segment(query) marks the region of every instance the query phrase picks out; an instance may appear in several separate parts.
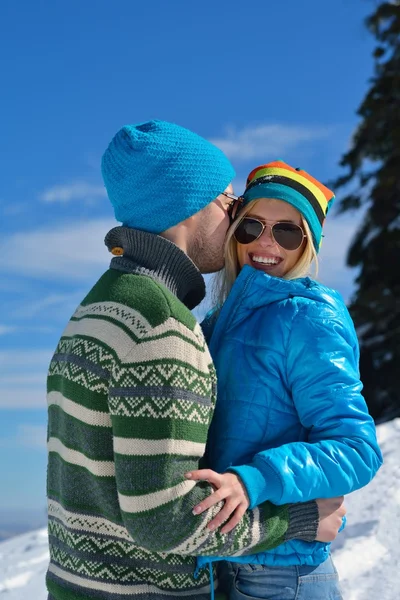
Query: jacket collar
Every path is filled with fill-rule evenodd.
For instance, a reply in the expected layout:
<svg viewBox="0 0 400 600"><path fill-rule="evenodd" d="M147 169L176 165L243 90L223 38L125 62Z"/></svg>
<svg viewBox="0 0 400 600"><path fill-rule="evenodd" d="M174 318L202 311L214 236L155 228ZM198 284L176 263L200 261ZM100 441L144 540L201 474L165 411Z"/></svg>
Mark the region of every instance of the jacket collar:
<svg viewBox="0 0 400 600"><path fill-rule="evenodd" d="M302 297L332 305L336 304L339 294L335 291L308 277L300 278L293 280L287 280L277 277L275 277L247 265L245 265L240 272L235 282L229 295L233 297L234 301L238 301L247 308L256 309L271 303L287 298Z"/></svg>
<svg viewBox="0 0 400 600"><path fill-rule="evenodd" d="M338 293L307 277L293 280L287 280L275 277L249 266L245 265L240 272L226 300L219 313L209 346L212 354L216 351L221 337L226 329L236 325L240 322L245 321L254 311L270 304L290 298L302 297L307 298L315 302L321 302L334 307L338 307L338 301L342 304L342 299Z"/></svg>

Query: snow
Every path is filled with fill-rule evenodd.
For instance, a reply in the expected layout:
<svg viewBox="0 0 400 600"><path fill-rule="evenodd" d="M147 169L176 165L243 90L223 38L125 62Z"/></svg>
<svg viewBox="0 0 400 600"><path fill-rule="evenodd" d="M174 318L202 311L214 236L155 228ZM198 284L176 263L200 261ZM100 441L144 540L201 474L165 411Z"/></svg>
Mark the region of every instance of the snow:
<svg viewBox="0 0 400 600"><path fill-rule="evenodd" d="M49 560L47 531L43 529L18 536L0 544L0 597L5 600L47 600L47 593L45 587L45 575Z"/></svg>
<svg viewBox="0 0 400 600"><path fill-rule="evenodd" d="M400 419L377 426L378 437L384 457L384 465L370 485L346 498L348 525L333 545L333 557L340 576L345 600L398 600L400 583L400 447ZM44 581L49 558L47 546L47 530L37 530L0 543L0 600L48 600Z"/></svg>
<svg viewBox="0 0 400 600"><path fill-rule="evenodd" d="M377 427L378 439L384 458L384 464L373 481L366 487L352 494L346 498L348 525L333 545L333 557L341 578L345 600L367 600L375 598L382 600L395 600L399 599L400 578L399 574L400 564L400 418Z"/></svg>

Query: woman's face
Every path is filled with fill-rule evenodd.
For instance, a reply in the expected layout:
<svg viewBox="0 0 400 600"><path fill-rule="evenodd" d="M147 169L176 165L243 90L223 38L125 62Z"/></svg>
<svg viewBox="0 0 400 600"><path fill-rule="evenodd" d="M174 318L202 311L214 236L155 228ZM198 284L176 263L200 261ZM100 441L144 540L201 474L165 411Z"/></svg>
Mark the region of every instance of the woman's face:
<svg viewBox="0 0 400 600"><path fill-rule="evenodd" d="M237 243L237 251L238 261L241 269L244 265L249 265L257 269L277 277L282 277L294 267L300 258L304 250L306 240L304 239L302 245L296 250L286 250L276 243L271 234L271 228L267 226L260 237L256 240L248 244L243 244ZM281 200L261 198L253 207L246 217L255 217L272 226L276 222L281 221L292 222L301 226L301 215L293 206Z"/></svg>

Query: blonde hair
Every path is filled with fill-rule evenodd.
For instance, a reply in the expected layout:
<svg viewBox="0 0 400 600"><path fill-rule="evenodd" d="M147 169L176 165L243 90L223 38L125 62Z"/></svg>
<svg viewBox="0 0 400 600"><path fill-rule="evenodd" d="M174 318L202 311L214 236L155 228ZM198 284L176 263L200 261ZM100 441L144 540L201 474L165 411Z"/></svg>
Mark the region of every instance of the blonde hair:
<svg viewBox="0 0 400 600"><path fill-rule="evenodd" d="M251 212L260 199L255 199L247 204L240 212L240 216L236 219L227 232L224 251L225 255L225 268L218 274L216 278L213 292L214 300L217 306L222 306L230 291L240 271L240 267L237 256L237 242L234 236L234 232L244 217ZM307 222L301 214L301 226L306 236L306 243L303 252L294 267L283 276L283 279L291 280L307 276L317 277L318 273L318 257L312 239L312 234Z"/></svg>

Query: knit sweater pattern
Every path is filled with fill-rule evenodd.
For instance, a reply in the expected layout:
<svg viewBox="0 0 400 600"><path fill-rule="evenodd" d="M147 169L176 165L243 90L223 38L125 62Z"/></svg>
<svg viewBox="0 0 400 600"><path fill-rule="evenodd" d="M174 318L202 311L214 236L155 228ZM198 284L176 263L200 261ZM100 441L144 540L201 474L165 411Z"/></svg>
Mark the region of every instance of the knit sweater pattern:
<svg viewBox="0 0 400 600"><path fill-rule="evenodd" d="M216 400L216 374L201 329L190 310L204 296L204 281L192 262L174 245L161 237L120 227L110 231L107 242L124 244L124 257L113 259L110 269L102 276L76 310L63 333L51 361L48 376L48 522L50 561L46 579L50 600L87 600L160 599L207 600L210 592L210 576L205 569L194 579L195 557L199 555L241 555L266 550L297 536L310 542L315 538L317 513L315 503L276 507L267 503L247 512L237 527L227 535L207 530L207 525L222 507L217 505L197 517L192 514L192 508L213 492L209 483L186 480L183 473L197 468L204 453L208 430Z"/></svg>

